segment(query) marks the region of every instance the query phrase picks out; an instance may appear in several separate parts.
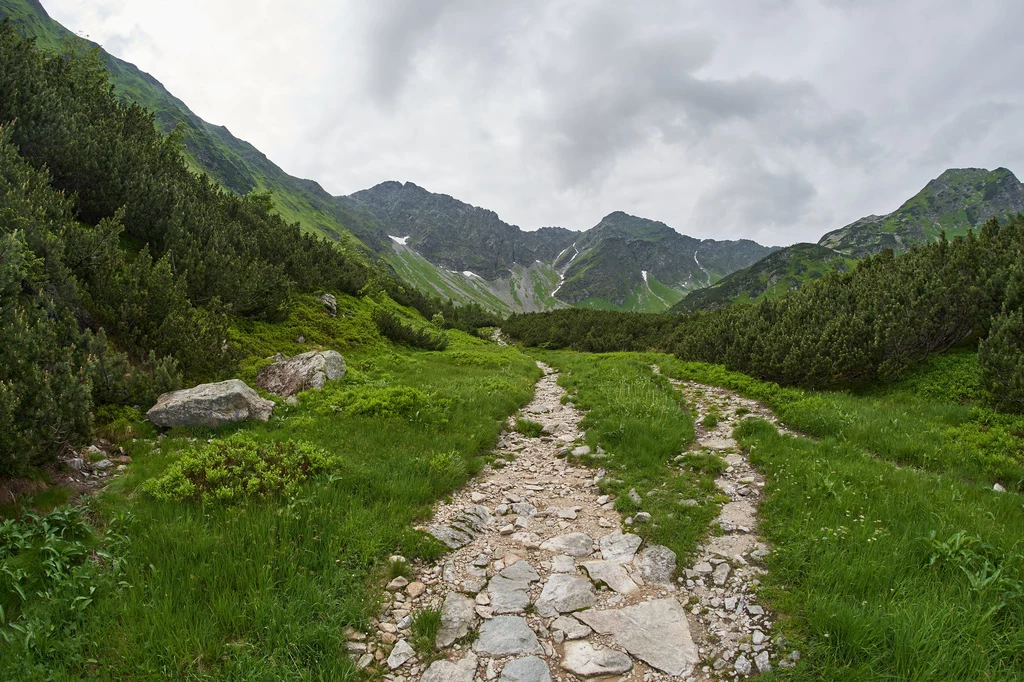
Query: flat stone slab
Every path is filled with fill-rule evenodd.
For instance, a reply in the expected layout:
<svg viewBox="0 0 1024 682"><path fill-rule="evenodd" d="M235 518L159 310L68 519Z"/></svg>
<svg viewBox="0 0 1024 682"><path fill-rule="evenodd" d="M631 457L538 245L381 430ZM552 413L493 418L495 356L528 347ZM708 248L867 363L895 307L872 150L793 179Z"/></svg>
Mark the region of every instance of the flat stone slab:
<svg viewBox="0 0 1024 682"><path fill-rule="evenodd" d="M439 660L432 663L422 676L420 682L473 682L479 660L475 654L470 653L455 663L444 660Z"/></svg>
<svg viewBox="0 0 1024 682"><path fill-rule="evenodd" d="M534 568L525 560L520 560L500 572L501 576L510 580L533 582L540 580L540 576Z"/></svg>
<svg viewBox="0 0 1024 682"><path fill-rule="evenodd" d="M697 648L693 641L684 610L674 598L651 601L620 609L599 611L591 610L576 614L577 618L591 627L598 633L610 635L616 644L653 667L674 676L685 676L699 660Z"/></svg>
<svg viewBox="0 0 1024 682"><path fill-rule="evenodd" d="M619 594L628 595L634 593L639 589L635 582L631 579L622 564L610 561L591 561L580 564L595 583L603 583Z"/></svg>
<svg viewBox="0 0 1024 682"><path fill-rule="evenodd" d="M592 629L571 616L560 616L553 621L550 626L550 630L559 630L563 632L567 640L572 640L581 639L587 637L592 633Z"/></svg>
<svg viewBox="0 0 1024 682"><path fill-rule="evenodd" d="M444 601L441 610L441 626L436 637L435 645L440 649L449 646L457 640L467 635L476 617L474 600L455 592L449 592Z"/></svg>
<svg viewBox="0 0 1024 682"><path fill-rule="evenodd" d="M400 639L393 648L387 660L387 664L390 669L394 670L400 667L410 660L415 656L415 652L405 639Z"/></svg>
<svg viewBox="0 0 1024 682"><path fill-rule="evenodd" d="M559 614L571 612L592 607L596 601L596 594L593 586L590 581L582 577L563 574L553 574L549 578L535 604L536 613L545 617L554 617Z"/></svg>
<svg viewBox="0 0 1024 682"><path fill-rule="evenodd" d="M603 560L621 563L627 563L633 560L636 552L643 540L635 534L626 534L617 531L601 537L599 541Z"/></svg>
<svg viewBox="0 0 1024 682"><path fill-rule="evenodd" d="M677 558L675 553L667 547L660 545L652 545L644 549L634 561L644 581L648 583L663 584L670 584L677 565Z"/></svg>
<svg viewBox="0 0 1024 682"><path fill-rule="evenodd" d="M498 614L518 613L523 612L529 603L529 582L525 580L511 580L500 575L492 578L488 585L488 593L490 597L493 613Z"/></svg>
<svg viewBox="0 0 1024 682"><path fill-rule="evenodd" d="M584 533L572 533L564 535L557 536L546 541L541 544L541 549L557 554L561 554L576 557L581 557L588 556L593 551L593 539L588 535Z"/></svg>
<svg viewBox="0 0 1024 682"><path fill-rule="evenodd" d="M633 665L632 661L627 655L615 650L593 645L585 641L574 641L565 644L561 667L574 674L583 677L592 677L610 675L619 675L629 671Z"/></svg>
<svg viewBox="0 0 1024 682"><path fill-rule="evenodd" d="M575 561L573 557L566 555L561 555L553 557L552 561L552 572L557 573L574 573L576 569L575 565Z"/></svg>
<svg viewBox="0 0 1024 682"><path fill-rule="evenodd" d="M494 656L529 654L541 654L543 650L535 634L523 617L515 616L497 616L484 622L479 631L479 636L472 646L473 651Z"/></svg>
<svg viewBox="0 0 1024 682"><path fill-rule="evenodd" d="M550 670L546 662L536 656L530 656L510 661L503 670L499 682L552 682Z"/></svg>

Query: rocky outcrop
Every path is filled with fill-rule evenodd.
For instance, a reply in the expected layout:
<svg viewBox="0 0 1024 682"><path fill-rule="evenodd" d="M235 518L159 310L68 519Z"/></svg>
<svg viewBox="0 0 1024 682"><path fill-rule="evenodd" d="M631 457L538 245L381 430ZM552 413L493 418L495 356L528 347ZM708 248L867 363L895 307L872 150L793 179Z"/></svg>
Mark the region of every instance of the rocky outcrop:
<svg viewBox="0 0 1024 682"><path fill-rule="evenodd" d="M264 367L259 370L256 381L257 386L282 397L287 397L306 390L321 390L327 382L342 378L346 372L346 366L343 357L335 351L312 351L290 358L284 357L273 364Z"/></svg>
<svg viewBox="0 0 1024 682"><path fill-rule="evenodd" d="M261 398L253 389L240 380L234 379L217 383L202 384L193 388L166 393L159 397L155 406L147 412L147 416L153 424L164 427L189 426L202 426L213 428L249 419L268 420L273 413L274 403Z"/></svg>
<svg viewBox="0 0 1024 682"><path fill-rule="evenodd" d="M320 300L326 310L331 317L337 317L337 300L335 296L326 292L320 298Z"/></svg>

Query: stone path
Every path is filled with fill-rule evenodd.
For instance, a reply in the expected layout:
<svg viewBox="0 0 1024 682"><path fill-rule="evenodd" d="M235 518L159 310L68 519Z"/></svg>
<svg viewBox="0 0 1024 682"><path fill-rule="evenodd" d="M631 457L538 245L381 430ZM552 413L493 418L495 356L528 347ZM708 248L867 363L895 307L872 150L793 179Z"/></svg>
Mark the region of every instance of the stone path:
<svg viewBox="0 0 1024 682"><path fill-rule="evenodd" d="M488 468L438 510L425 529L452 549L438 564L415 566L415 579L397 578L386 587L392 596L370 638L351 630L348 649L363 668L377 661L390 681L469 682L546 682L596 678L630 680L711 680L750 676L777 663L769 639L770 619L753 594L768 548L754 536L754 512L763 482L738 451L730 435L738 406L764 418L773 418L763 407L718 389L675 382L697 407L699 419L715 404L725 416L714 430L698 432L698 445L720 453L730 466L717 483L730 498L718 520L725 534L713 537L700 550L697 562L677 573L675 553L663 546L644 546L639 536L621 532L623 520L597 485L605 472L574 465L561 455L568 449L581 454L580 411L560 401L564 395L551 368L541 365L546 375L538 382L534 399L520 414L545 428L540 438L530 438L510 430L502 435L496 454L514 458L501 468ZM435 641L446 657L428 665L420 661L410 645L413 614L424 609L440 609L442 625Z"/></svg>

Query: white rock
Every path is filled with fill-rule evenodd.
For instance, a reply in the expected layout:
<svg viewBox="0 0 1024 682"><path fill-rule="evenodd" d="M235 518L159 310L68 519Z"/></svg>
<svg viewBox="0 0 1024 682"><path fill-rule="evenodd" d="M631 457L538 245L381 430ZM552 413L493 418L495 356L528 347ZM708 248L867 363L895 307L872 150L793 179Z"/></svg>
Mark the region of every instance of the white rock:
<svg viewBox="0 0 1024 682"><path fill-rule="evenodd" d="M467 635L475 619L474 601L458 593L450 592L445 598L441 611L441 626L436 637L436 646L440 649L449 646L458 639Z"/></svg>
<svg viewBox="0 0 1024 682"><path fill-rule="evenodd" d="M615 643L653 667L674 676L687 675L699 659L697 648L693 641L684 610L675 599L669 598L645 602L620 609L599 611L591 610L580 612L576 617L599 633L610 635Z"/></svg>
<svg viewBox="0 0 1024 682"><path fill-rule="evenodd" d="M677 559L675 553L667 547L660 545L653 545L645 548L635 562L642 578L646 583L670 584L676 568Z"/></svg>
<svg viewBox="0 0 1024 682"><path fill-rule="evenodd" d="M393 648L387 660L387 664L391 670L395 670L403 665L415 656L415 652L404 638L398 641Z"/></svg>
<svg viewBox="0 0 1024 682"><path fill-rule="evenodd" d="M473 650L477 652L497 656L527 654L538 654L543 652L536 634L532 631L524 618L517 616L497 616L484 622L480 629L479 636L473 643Z"/></svg>
<svg viewBox="0 0 1024 682"><path fill-rule="evenodd" d="M620 532L613 532L598 539L603 559L607 561L613 561L619 563L627 563L633 560L636 552L643 540L635 534L624 534Z"/></svg>
<svg viewBox="0 0 1024 682"><path fill-rule="evenodd" d="M551 630L563 633L565 639L572 640L581 639L589 636L593 630L590 627L582 623L572 616L560 616L551 623Z"/></svg>
<svg viewBox="0 0 1024 682"><path fill-rule="evenodd" d="M545 617L554 617L561 613L568 613L593 606L596 600L596 596L593 585L585 578L563 574L555 574L550 576L535 604L536 613Z"/></svg>
<svg viewBox="0 0 1024 682"><path fill-rule="evenodd" d="M593 546L593 540L590 536L583 533L572 533L564 535L557 536L546 541L541 544L541 549L558 554L564 554L576 557L583 557L591 554Z"/></svg>
<svg viewBox="0 0 1024 682"><path fill-rule="evenodd" d="M455 664L445 660L440 660L433 662L420 679L420 682L473 682L478 664L477 655L469 653Z"/></svg>
<svg viewBox="0 0 1024 682"><path fill-rule="evenodd" d="M602 647L597 647L585 641L573 641L565 644L561 667L574 674L583 677L592 677L610 675L620 675L632 669L632 662L629 656L617 651Z"/></svg>
<svg viewBox="0 0 1024 682"><path fill-rule="evenodd" d="M595 583L604 583L611 589L620 594L627 595L634 593L639 589L635 582L631 579L622 564L610 561L591 561L580 564Z"/></svg>
<svg viewBox="0 0 1024 682"><path fill-rule="evenodd" d="M555 573L574 573L576 569L575 565L575 561L573 557L565 555L554 556L551 562L551 571Z"/></svg>

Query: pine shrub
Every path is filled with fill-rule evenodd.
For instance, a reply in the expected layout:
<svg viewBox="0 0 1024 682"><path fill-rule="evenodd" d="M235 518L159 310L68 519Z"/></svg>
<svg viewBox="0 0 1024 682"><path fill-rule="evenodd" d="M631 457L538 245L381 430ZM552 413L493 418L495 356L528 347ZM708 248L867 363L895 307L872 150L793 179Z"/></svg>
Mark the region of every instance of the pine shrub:
<svg viewBox="0 0 1024 682"><path fill-rule="evenodd" d="M980 343L978 360L981 371L981 383L983 395L988 403L997 409L1008 412L1024 413L1024 309L1018 309L1012 312L1004 312L993 318L988 337Z"/></svg>

